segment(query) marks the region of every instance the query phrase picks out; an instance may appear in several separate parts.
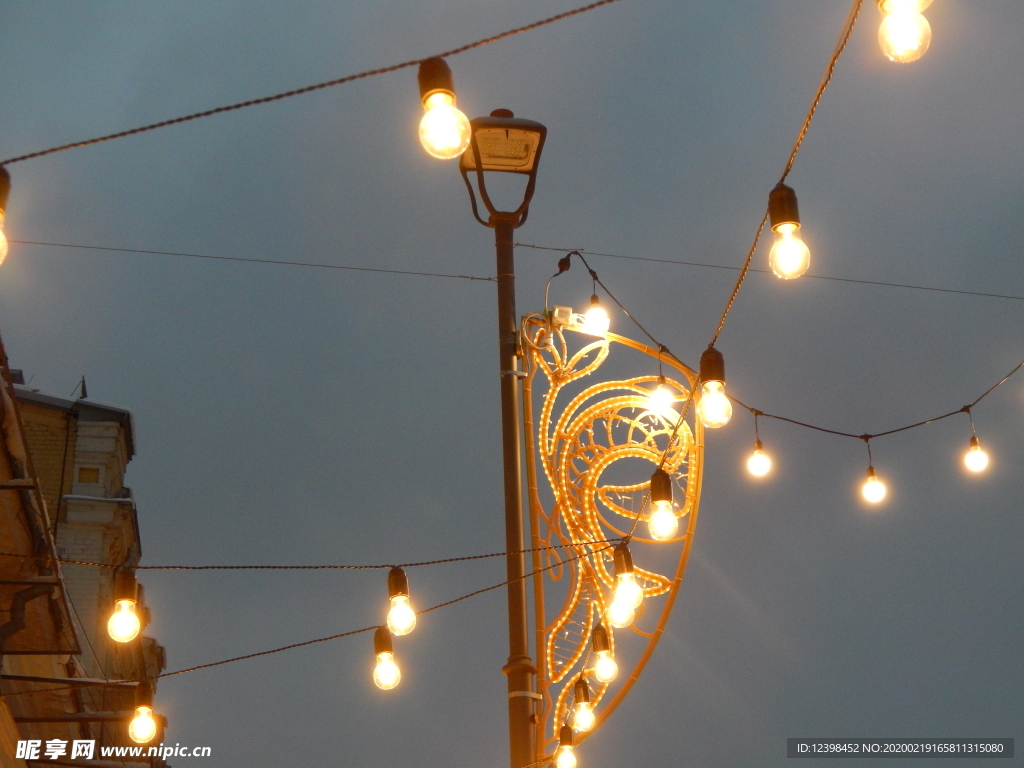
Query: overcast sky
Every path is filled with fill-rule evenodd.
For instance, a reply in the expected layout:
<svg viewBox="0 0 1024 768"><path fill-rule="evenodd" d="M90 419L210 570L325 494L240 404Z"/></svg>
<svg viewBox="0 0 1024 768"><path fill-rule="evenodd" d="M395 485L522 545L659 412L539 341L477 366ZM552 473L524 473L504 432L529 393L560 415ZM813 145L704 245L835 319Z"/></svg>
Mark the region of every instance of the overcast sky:
<svg viewBox="0 0 1024 768"><path fill-rule="evenodd" d="M41 391L67 397L84 373L91 398L134 411L138 451L127 476L138 500L145 564L405 562L504 549L494 286L487 283L14 245L0 272L0 323L10 359ZM867 510L856 493L867 462L862 443L763 421L760 435L777 462L773 477L754 483L742 468L754 434L746 413L708 438L703 498L692 557L670 626L644 676L605 728L580 749L580 766L784 766L787 736L1021 736L1024 615L1023 374L978 406L974 421L993 462L984 477L966 477L960 460L971 433L965 416L875 442L873 458L891 493L881 508ZM460 106L472 117L502 106L550 128L524 243L739 267L849 9L847 0L627 0L451 59ZM15 239L486 276L494 274L492 233L474 222L455 163L430 159L416 141L421 111L413 68L288 100L14 165L6 234ZM876 45L879 11L869 0L793 172L814 274L1024 296L1020 259L1024 236L1024 6L1017 0L936 0L928 12L935 38L924 59L903 67L886 61ZM98 2L3 0L0 156L7 157L432 54L575 7L574 0ZM404 682L388 695L371 685L372 640L369 634L161 682L156 707L171 719L166 741L212 748L216 766L506 766L505 595L497 591L431 615L401 645ZM881 432L969 403L1024 358L1024 302L751 274L720 340L733 393L757 408L848 432ZM386 594L383 573L155 573L142 575L155 620L148 631L165 645L172 670L379 623ZM599 275L662 341L693 365L713 332L735 272L593 257ZM503 579L498 560L413 572L415 600L427 606ZM538 310L559 253L518 249L520 312ZM553 288L555 301L582 307L591 285L577 269ZM636 335L618 315L613 328Z"/></svg>

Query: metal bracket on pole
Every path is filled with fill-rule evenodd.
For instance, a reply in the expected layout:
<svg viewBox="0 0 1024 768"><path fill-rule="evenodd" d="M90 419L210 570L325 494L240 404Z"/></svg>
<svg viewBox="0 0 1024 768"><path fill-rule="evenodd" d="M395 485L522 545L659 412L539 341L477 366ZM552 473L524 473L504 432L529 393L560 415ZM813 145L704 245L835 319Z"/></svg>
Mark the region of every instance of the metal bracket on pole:
<svg viewBox="0 0 1024 768"><path fill-rule="evenodd" d="M517 697L522 697L534 699L539 701L543 701L543 695L541 694L529 691L513 691L508 693L508 698L511 699Z"/></svg>

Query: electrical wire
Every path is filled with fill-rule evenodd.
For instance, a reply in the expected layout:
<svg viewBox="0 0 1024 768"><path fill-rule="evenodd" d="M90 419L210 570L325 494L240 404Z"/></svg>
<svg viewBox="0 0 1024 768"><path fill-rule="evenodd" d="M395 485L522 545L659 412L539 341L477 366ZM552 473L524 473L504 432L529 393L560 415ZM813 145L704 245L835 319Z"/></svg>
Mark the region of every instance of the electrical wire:
<svg viewBox="0 0 1024 768"><path fill-rule="evenodd" d="M1024 301L1024 296L1000 294L906 284L809 274L801 275L801 279L810 279L879 286L989 298L1006 299ZM740 271L740 267L715 264L616 254L538 245L516 242L513 247L566 253L571 252L591 256L657 263L731 271ZM770 270L751 268L747 272L769 275L773 274Z"/></svg>
<svg viewBox="0 0 1024 768"><path fill-rule="evenodd" d="M783 183L789 175L815 116L821 100L831 81L839 59L846 48L862 7L862 0L854 0L851 9L837 44L804 121L779 182ZM764 228L769 218L769 211L766 209L742 268L721 316L717 327L712 337L709 347L714 345L723 329L728 316L745 279Z"/></svg>
<svg viewBox="0 0 1024 768"><path fill-rule="evenodd" d="M372 564L368 565L213 565L193 566L179 565L133 566L130 570L172 570L195 571L222 570L372 570L391 569L396 567L410 568L471 561L538 552L574 548L577 544L565 544L540 547L509 552L502 552L407 563ZM114 569L124 568L124 565L56 558L58 563ZM55 558L43 556L36 557L16 553L0 552L0 556L51 561ZM618 540L603 540L589 543L594 544L612 543Z"/></svg>
<svg viewBox="0 0 1024 768"><path fill-rule="evenodd" d="M278 265L364 272L460 279L474 281L496 282L496 278L463 275L447 273L438 273L349 266L307 262L296 262L281 260L260 259L179 252L173 252L75 244L56 243L13 239L8 241L13 243L62 248L104 251L112 252L181 257L232 262Z"/></svg>
<svg viewBox="0 0 1024 768"><path fill-rule="evenodd" d="M375 76L392 72L417 65L428 58L445 58L457 55L476 48L614 3L620 0L599 0L599 1L470 43L436 55L407 61L381 68L373 69L336 79L268 96L219 107L87 140L54 147L0 161L1 166L77 148L85 147L158 129L253 106L261 105Z"/></svg>
<svg viewBox="0 0 1024 768"><path fill-rule="evenodd" d="M562 560L557 560L551 564L520 576L488 587L477 590L418 612L421 615L445 608L476 596L490 592L580 559L612 548L621 539L581 543L544 548L551 549L568 547L577 548L588 548L584 552ZM359 629L280 647L273 649L240 656L161 674L150 679L155 680L194 672L236 662L270 655L299 648L365 633L376 630L379 624ZM105 687L111 684L123 683L125 681L113 681L84 685L13 692L0 695L0 698L41 693L50 693L84 688ZM594 549L589 548L599 543L605 545Z"/></svg>

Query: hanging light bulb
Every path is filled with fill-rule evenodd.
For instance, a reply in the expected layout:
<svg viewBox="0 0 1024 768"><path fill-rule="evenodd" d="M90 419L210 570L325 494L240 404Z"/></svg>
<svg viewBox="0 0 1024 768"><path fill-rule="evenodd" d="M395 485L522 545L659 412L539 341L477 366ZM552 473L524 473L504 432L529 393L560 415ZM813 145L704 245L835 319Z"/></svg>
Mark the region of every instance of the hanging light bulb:
<svg viewBox="0 0 1024 768"><path fill-rule="evenodd" d="M989 460L988 454L980 447L980 443L976 435L971 437L969 450L964 454L964 464L971 472L981 472L988 466Z"/></svg>
<svg viewBox="0 0 1024 768"><path fill-rule="evenodd" d="M591 303L590 307L584 316L584 321L581 328L582 331L595 335L603 335L610 329L610 319L608 313L601 305L596 293L591 296Z"/></svg>
<svg viewBox="0 0 1024 768"><path fill-rule="evenodd" d="M431 156L441 159L450 159L458 157L469 147L471 139L471 125L466 115L457 108L451 71L443 58L436 57L421 61L418 74L419 85L422 103L426 111L420 123L419 134L422 146Z"/></svg>
<svg viewBox="0 0 1024 768"><path fill-rule="evenodd" d="M732 415L732 404L725 392L724 356L713 346L709 346L701 356L700 365L700 377L702 392L697 408L699 417L706 428L719 428L728 424Z"/></svg>
<svg viewBox="0 0 1024 768"><path fill-rule="evenodd" d="M8 253L8 241L3 231L3 227L11 184L9 174L4 166L0 166L0 264L2 264Z"/></svg>
<svg viewBox="0 0 1024 768"><path fill-rule="evenodd" d="M590 697L590 690L586 680L581 677L575 684L574 691L574 703L573 726L578 731L587 732L593 729L596 719Z"/></svg>
<svg viewBox="0 0 1024 768"><path fill-rule="evenodd" d="M107 627L109 636L117 642L126 643L135 639L141 630L141 622L137 612L137 604L138 588L134 573L129 569L118 569L115 573L114 584L115 609L108 621Z"/></svg>
<svg viewBox="0 0 1024 768"><path fill-rule="evenodd" d="M573 730L569 725L565 725L560 729L559 742L559 746L555 753L555 764L556 768L576 768L577 764L577 759L574 753L573 737Z"/></svg>
<svg viewBox="0 0 1024 768"><path fill-rule="evenodd" d="M615 583L612 600L607 613L608 619L612 626L620 628L629 626L635 618L635 611L642 603L644 595L642 589L636 580L630 553L626 544L622 543L614 548L614 565Z"/></svg>
<svg viewBox="0 0 1024 768"><path fill-rule="evenodd" d="M378 627L374 636L374 644L376 659L376 664L373 674L374 683L382 690L391 690L399 684L401 679L401 672L395 660L391 634L387 627Z"/></svg>
<svg viewBox="0 0 1024 768"><path fill-rule="evenodd" d="M758 438L755 442L755 448L753 452L747 460L747 469L753 476L762 477L766 475L771 471L772 463L770 456L763 450L763 444Z"/></svg>
<svg viewBox="0 0 1024 768"><path fill-rule="evenodd" d="M659 382L657 386L648 396L650 410L661 413L668 411L672 411L675 401L675 394L667 385L665 377L659 375Z"/></svg>
<svg viewBox="0 0 1024 768"><path fill-rule="evenodd" d="M784 279L793 279L801 276L808 270L810 259L810 251L799 235L801 225L796 196L793 189L780 182L769 194L769 209L772 229L775 234L776 239L769 253L769 264L775 275Z"/></svg>
<svg viewBox="0 0 1024 768"><path fill-rule="evenodd" d="M601 683L609 683L617 677L618 671L618 666L611 649L610 638L607 629L599 622L592 631L592 647L597 657L594 669L595 676Z"/></svg>
<svg viewBox="0 0 1024 768"><path fill-rule="evenodd" d="M409 596L408 577L402 568L396 567L391 569L388 576L388 587L391 606L387 616L387 626L392 634L398 636L406 635L412 632L416 625L417 617L410 604Z"/></svg>
<svg viewBox="0 0 1024 768"><path fill-rule="evenodd" d="M862 487L862 494L865 500L872 504L880 502L885 498L887 490L886 487L877 477L873 466L869 466L867 472L867 477Z"/></svg>
<svg viewBox="0 0 1024 768"><path fill-rule="evenodd" d="M139 682L136 691L136 706L134 716L130 722L128 729L129 736L135 743L144 744L153 740L157 734L158 726L153 714L153 688L149 682Z"/></svg>
<svg viewBox="0 0 1024 768"><path fill-rule="evenodd" d="M679 520L676 516L673 504L673 492L671 478L665 470L658 468L651 477L650 486L651 512L648 519L649 532L654 540L665 541L672 539L678 533Z"/></svg>
<svg viewBox="0 0 1024 768"><path fill-rule="evenodd" d="M929 22L921 12L931 4L931 0L879 0L878 4L883 16L878 35L880 47L889 60L899 63L910 63L922 57L930 45L932 32Z"/></svg>

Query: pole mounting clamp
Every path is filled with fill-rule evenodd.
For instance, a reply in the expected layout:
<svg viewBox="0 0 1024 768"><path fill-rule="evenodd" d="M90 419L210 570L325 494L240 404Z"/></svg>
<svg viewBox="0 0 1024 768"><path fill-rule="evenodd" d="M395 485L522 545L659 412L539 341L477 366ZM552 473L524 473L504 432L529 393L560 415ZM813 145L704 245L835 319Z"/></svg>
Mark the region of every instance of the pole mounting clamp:
<svg viewBox="0 0 1024 768"><path fill-rule="evenodd" d="M543 701L543 697L541 694L529 691L513 691L508 693L508 698L511 699L518 697L523 697L535 699L539 701Z"/></svg>

